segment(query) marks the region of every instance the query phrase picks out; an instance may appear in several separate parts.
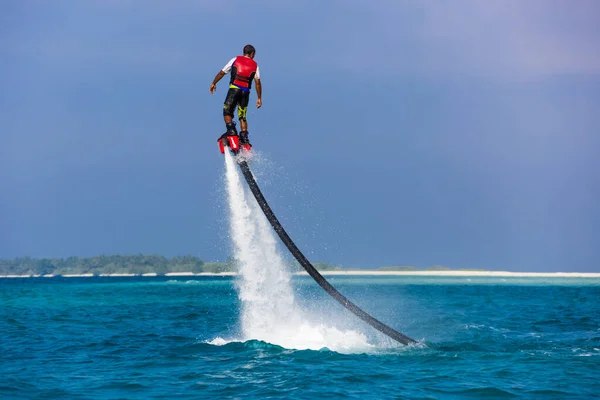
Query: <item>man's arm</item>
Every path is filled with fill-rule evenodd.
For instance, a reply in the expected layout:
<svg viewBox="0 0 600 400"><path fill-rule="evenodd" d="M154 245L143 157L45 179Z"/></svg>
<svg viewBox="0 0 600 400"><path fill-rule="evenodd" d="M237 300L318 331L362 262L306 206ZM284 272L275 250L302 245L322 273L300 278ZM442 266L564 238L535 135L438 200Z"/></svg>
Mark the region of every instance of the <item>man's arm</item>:
<svg viewBox="0 0 600 400"><path fill-rule="evenodd" d="M257 95L256 107L259 108L262 106L262 87L260 78L256 78L256 76L254 79L255 83L255 87Z"/></svg>
<svg viewBox="0 0 600 400"><path fill-rule="evenodd" d="M210 86L210 88L209 90L211 94L215 92L216 88L216 83L220 81L226 74L226 73L221 70L221 71L218 72Z"/></svg>
<svg viewBox="0 0 600 400"><path fill-rule="evenodd" d="M235 57L229 60L229 61L215 77L211 85L209 90L212 95L216 89L216 83L220 81L223 77L224 76L229 73L235 60Z"/></svg>

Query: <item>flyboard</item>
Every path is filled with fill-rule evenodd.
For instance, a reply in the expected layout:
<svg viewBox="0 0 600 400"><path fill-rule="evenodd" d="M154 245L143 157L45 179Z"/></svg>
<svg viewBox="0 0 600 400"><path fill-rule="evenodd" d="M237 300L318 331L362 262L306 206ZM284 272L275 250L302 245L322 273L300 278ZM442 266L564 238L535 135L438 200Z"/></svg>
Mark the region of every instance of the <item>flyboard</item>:
<svg viewBox="0 0 600 400"><path fill-rule="evenodd" d="M255 198L271 225L287 248L307 272L325 291L346 308L362 320L387 336L405 345L416 343L416 341L397 331L378 320L353 303L332 286L314 267L296 246L276 217L263 195L246 160L238 157L237 162ZM251 145L240 145L238 136L227 136L223 135L218 141L220 150L224 155L225 147L229 147L231 151L234 155L238 155L242 151L250 151Z"/></svg>

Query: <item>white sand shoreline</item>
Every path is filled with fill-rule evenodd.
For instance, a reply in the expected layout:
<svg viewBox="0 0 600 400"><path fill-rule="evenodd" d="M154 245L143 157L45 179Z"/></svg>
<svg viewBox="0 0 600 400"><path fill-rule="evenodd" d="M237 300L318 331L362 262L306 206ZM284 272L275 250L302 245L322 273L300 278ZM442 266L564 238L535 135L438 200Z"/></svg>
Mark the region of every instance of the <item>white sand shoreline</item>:
<svg viewBox="0 0 600 400"><path fill-rule="evenodd" d="M325 271L320 273L323 275L362 275L385 276L471 276L494 277L561 277L592 278L600 278L600 273L559 272L550 272L546 273L536 272L519 272L497 271L436 271L368 271L363 270L359 271ZM308 274L305 272L300 272L300 274Z"/></svg>
<svg viewBox="0 0 600 400"><path fill-rule="evenodd" d="M325 276L420 276L443 277L523 277L546 278L600 278L600 273L560 272L519 272L497 271L380 271L358 270L348 270L346 271L321 271L320 273ZM93 274L74 274L58 275L49 274L45 275L0 275L0 278L44 278L63 277L68 278L93 277ZM176 272L172 272L160 276L176 277L215 276L237 276L236 272L210 273ZM99 277L154 277L159 275L155 273L148 273L144 274L100 274ZM298 276L309 274L304 271L292 273Z"/></svg>

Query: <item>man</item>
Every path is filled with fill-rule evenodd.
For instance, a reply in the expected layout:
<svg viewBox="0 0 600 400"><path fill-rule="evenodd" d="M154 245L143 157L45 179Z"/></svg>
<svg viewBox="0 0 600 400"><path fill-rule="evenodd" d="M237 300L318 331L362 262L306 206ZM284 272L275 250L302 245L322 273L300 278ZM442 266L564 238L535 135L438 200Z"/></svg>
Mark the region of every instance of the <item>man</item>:
<svg viewBox="0 0 600 400"><path fill-rule="evenodd" d="M224 121L226 125L227 132L220 137L238 135L233 118L233 113L237 105L241 130L239 134L240 144L248 150L251 148L248 137L247 124L246 116L252 82L255 81L257 97L256 107L260 108L262 104L262 91L259 68L257 64L254 60L255 54L255 48L251 45L246 45L243 50L243 56L238 56L231 59L215 77L209 90L212 95L216 90L216 83L220 81L225 75L231 71L230 85L224 102L223 111Z"/></svg>

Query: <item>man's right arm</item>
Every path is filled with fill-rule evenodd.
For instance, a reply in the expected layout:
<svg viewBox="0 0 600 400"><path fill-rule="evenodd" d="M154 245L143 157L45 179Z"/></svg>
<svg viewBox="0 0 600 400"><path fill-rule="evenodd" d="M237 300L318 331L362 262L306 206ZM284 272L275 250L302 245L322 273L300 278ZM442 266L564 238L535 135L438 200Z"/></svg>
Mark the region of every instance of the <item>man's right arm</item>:
<svg viewBox="0 0 600 400"><path fill-rule="evenodd" d="M255 78L255 85L257 96L256 107L259 108L262 106L262 87L260 78Z"/></svg>
<svg viewBox="0 0 600 400"><path fill-rule="evenodd" d="M257 65L257 70L254 77L255 85L256 93L257 91L257 96L256 107L259 108L262 106L262 87L260 77L260 70L258 66Z"/></svg>

